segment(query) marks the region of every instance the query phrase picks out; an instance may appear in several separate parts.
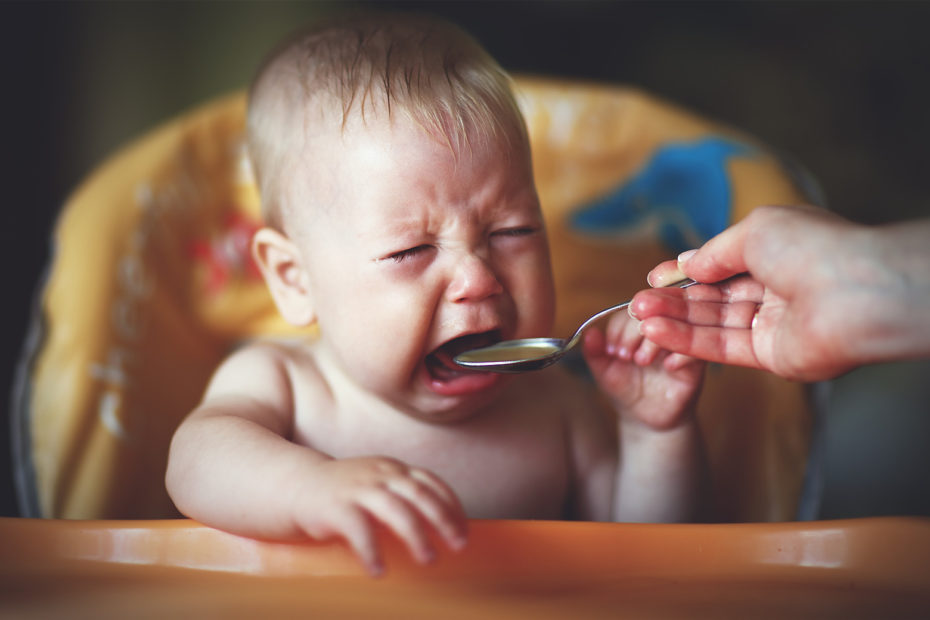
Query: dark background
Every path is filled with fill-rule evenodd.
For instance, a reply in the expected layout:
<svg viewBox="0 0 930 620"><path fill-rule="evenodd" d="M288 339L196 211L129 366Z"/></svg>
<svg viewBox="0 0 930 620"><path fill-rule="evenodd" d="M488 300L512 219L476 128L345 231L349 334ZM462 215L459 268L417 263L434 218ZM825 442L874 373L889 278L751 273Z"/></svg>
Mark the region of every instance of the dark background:
<svg viewBox="0 0 930 620"><path fill-rule="evenodd" d="M930 214L927 145L930 140L930 3L920 2L382 2L377 5L424 9L452 19L474 34L511 71L600 80L639 86L706 116L732 124L795 156L820 180L831 208L861 222L875 224ZM0 333L0 392L9 394L36 289L50 250L49 234L58 209L75 185L118 146L192 105L246 85L265 52L295 26L337 6L330 3L302 3L280 2L0 2L0 38L2 65L2 243L5 290ZM912 363L863 368L837 380L824 417L823 462L825 481L819 517L930 513L930 403L930 364ZM6 423L0 429L0 515L15 515Z"/></svg>

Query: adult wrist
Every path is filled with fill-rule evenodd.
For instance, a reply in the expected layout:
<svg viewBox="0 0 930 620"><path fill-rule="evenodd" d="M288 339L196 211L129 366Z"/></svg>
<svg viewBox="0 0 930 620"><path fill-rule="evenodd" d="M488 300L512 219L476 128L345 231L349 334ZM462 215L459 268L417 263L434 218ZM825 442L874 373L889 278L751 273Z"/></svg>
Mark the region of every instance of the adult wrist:
<svg viewBox="0 0 930 620"><path fill-rule="evenodd" d="M864 228L856 232L849 245L855 253L850 261L851 285L860 289L853 292L860 307L852 313L860 325L853 325L848 332L848 337L854 340L855 362L860 364L926 357L930 354L930 220L906 222L871 228Z"/></svg>

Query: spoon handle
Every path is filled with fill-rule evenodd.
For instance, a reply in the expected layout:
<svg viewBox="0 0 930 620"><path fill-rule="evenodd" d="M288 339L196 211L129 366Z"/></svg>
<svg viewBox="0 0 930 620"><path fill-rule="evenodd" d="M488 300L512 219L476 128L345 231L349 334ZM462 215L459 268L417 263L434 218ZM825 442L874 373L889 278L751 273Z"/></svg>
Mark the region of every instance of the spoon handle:
<svg viewBox="0 0 930 620"><path fill-rule="evenodd" d="M579 340L583 332L589 325L610 313L626 308L631 304L632 300L629 300L614 306L609 307L593 315L583 322L570 339L565 346L566 350L575 346ZM686 288L699 283L689 278L686 278L666 285L662 288L669 288L673 287Z"/></svg>

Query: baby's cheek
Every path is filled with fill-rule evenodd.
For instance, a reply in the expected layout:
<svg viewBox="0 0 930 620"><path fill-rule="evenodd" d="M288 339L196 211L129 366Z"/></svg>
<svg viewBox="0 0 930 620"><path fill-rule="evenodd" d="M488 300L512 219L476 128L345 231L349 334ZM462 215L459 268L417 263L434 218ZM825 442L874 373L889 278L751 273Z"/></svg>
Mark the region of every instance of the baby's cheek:
<svg viewBox="0 0 930 620"><path fill-rule="evenodd" d="M388 316L372 307L372 314L366 317L355 317L355 320L345 324L338 334L329 335L340 340L332 346L339 352L345 372L356 377L367 386L379 390L397 382L399 376L409 376L413 369L420 361L420 349L415 346L421 340L415 337L403 322L387 320Z"/></svg>
<svg viewBox="0 0 930 620"><path fill-rule="evenodd" d="M509 292L524 314L531 308L536 318L537 326L549 330L554 322L556 299L554 282L548 254L541 245L539 251L527 251L513 257L499 266L501 270L499 274Z"/></svg>
<svg viewBox="0 0 930 620"><path fill-rule="evenodd" d="M552 283L551 276L543 275L535 287L535 291L531 293L530 303L534 305L537 317L538 327L542 334L549 335L553 327L555 319L555 309L556 303L554 287Z"/></svg>

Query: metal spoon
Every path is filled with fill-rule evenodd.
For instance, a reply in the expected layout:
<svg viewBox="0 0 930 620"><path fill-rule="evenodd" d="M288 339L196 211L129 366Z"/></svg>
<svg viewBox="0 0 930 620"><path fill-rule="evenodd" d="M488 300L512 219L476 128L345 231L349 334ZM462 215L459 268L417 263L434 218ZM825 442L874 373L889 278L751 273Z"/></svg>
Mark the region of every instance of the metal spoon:
<svg viewBox="0 0 930 620"><path fill-rule="evenodd" d="M463 352L453 358L454 362L460 366L467 368L499 373L518 373L542 369L555 363L579 342L583 331L594 322L608 314L625 308L631 304L631 300L602 310L589 318L575 331L570 339L552 338L528 338L505 341L488 346ZM689 278L666 285L670 287L686 288L698 283Z"/></svg>

